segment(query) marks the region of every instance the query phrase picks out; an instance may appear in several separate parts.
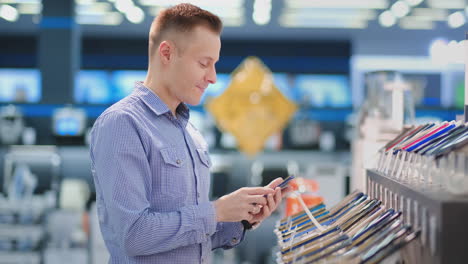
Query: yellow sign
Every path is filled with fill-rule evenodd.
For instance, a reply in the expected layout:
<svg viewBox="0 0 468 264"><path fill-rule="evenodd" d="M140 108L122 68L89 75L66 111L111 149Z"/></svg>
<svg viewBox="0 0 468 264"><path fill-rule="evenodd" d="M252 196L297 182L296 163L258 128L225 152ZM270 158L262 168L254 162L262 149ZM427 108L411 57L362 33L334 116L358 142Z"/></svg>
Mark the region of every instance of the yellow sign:
<svg viewBox="0 0 468 264"><path fill-rule="evenodd" d="M263 149L266 140L275 133L281 131L290 119L297 109L297 106L280 92L274 83L273 76L270 70L256 57L247 57L237 69L233 72L231 82L222 95L208 102L206 106L217 122L219 128L224 131L230 132L237 140L239 149L244 152L250 155L254 155Z"/></svg>

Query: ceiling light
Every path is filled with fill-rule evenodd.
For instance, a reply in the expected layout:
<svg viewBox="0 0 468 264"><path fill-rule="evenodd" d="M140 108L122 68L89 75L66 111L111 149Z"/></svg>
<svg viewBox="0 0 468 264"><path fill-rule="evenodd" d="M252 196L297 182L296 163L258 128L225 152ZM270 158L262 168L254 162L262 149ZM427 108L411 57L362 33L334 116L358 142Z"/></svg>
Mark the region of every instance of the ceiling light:
<svg viewBox="0 0 468 264"><path fill-rule="evenodd" d="M388 7L388 0L362 0L358 1L342 0L315 0L311 1L297 0L287 0L284 7L291 8L357 8L362 9L360 8L369 9L383 9Z"/></svg>
<svg viewBox="0 0 468 264"><path fill-rule="evenodd" d="M19 16L17 9L9 5L1 5L0 8L0 17L10 22L14 22L18 20Z"/></svg>
<svg viewBox="0 0 468 264"><path fill-rule="evenodd" d="M79 5L89 5L95 2L93 1L95 0L75 0L75 3Z"/></svg>
<svg viewBox="0 0 468 264"><path fill-rule="evenodd" d="M95 0L75 0L75 3L79 5L89 5L95 3Z"/></svg>
<svg viewBox="0 0 468 264"><path fill-rule="evenodd" d="M42 9L42 4L34 4L28 3L26 4L20 4L17 6L19 14L28 14L30 15L37 14L41 13Z"/></svg>
<svg viewBox="0 0 468 264"><path fill-rule="evenodd" d="M41 0L0 0L0 4L40 4L41 2Z"/></svg>
<svg viewBox="0 0 468 264"><path fill-rule="evenodd" d="M253 12L252 17L254 21L257 25L265 25L269 23L271 19L271 13L272 5L271 0L255 0L254 4L254 8Z"/></svg>
<svg viewBox="0 0 468 264"><path fill-rule="evenodd" d="M368 23L366 20L348 19L339 19L335 18L331 19L317 19L315 18L299 19L293 16L282 15L279 20L280 25L284 27L305 28L341 28L358 29L362 29L367 27Z"/></svg>
<svg viewBox="0 0 468 264"><path fill-rule="evenodd" d="M456 28L460 27L465 24L466 20L464 15L463 12L459 11L458 11L450 15L449 16L447 21L450 28Z"/></svg>
<svg viewBox="0 0 468 264"><path fill-rule="evenodd" d="M270 14L265 12L259 11L255 12L254 11L252 17L254 21L257 25L266 25L270 22L271 18Z"/></svg>
<svg viewBox="0 0 468 264"><path fill-rule="evenodd" d="M408 5L412 6L416 6L423 2L425 0L405 0Z"/></svg>
<svg viewBox="0 0 468 264"><path fill-rule="evenodd" d="M428 16L424 16L416 15L412 14L411 16L405 18L409 18L414 21L438 21L438 19L436 19L433 17ZM447 20L445 19L441 20L443 21ZM402 19L404 19L403 17ZM440 19L439 20L440 22Z"/></svg>
<svg viewBox="0 0 468 264"><path fill-rule="evenodd" d="M143 22L145 16L143 11L141 8L137 7L133 7L125 13L127 20L129 20L131 23L138 24L142 22Z"/></svg>
<svg viewBox="0 0 468 264"><path fill-rule="evenodd" d="M405 16L409 13L410 9L407 3L402 1L397 1L392 5L391 10L395 17L400 18Z"/></svg>
<svg viewBox="0 0 468 264"><path fill-rule="evenodd" d="M119 25L123 22L123 17L121 13L116 12L112 12L105 15L106 16L98 15L78 15L77 18L77 22L78 24L99 25L103 25L114 26Z"/></svg>
<svg viewBox="0 0 468 264"><path fill-rule="evenodd" d="M420 17L421 20L425 20L421 17L426 17L426 20L443 21L447 19L448 14L447 10L443 9L422 8L414 8L412 11L411 16L414 17Z"/></svg>
<svg viewBox="0 0 468 264"><path fill-rule="evenodd" d="M405 17L400 20L399 25L402 29L417 30L430 30L434 28L434 24L432 21L428 20L422 20L417 18L411 17Z"/></svg>
<svg viewBox="0 0 468 264"><path fill-rule="evenodd" d="M240 8L244 6L244 0L217 1L209 0L138 0L138 1L140 5L151 6L167 7L176 5L181 3L185 3L188 2L192 4L200 7L204 9L214 6L223 7L228 9L232 7L233 8Z"/></svg>
<svg viewBox="0 0 468 264"><path fill-rule="evenodd" d="M230 9L232 8L227 8L224 6L210 6L203 9L205 9L206 10L221 17L236 17L243 16L244 12L244 8L238 8ZM270 9L271 11L271 6ZM255 9L254 12L256 11Z"/></svg>
<svg viewBox="0 0 468 264"><path fill-rule="evenodd" d="M428 0L429 7L436 8L455 9L462 9L466 7L464 0Z"/></svg>
<svg viewBox="0 0 468 264"><path fill-rule="evenodd" d="M161 7L149 7L147 8L149 15L150 15L154 17L158 16L160 12L166 9L167 8Z"/></svg>
<svg viewBox="0 0 468 264"><path fill-rule="evenodd" d="M122 13L126 13L127 11L132 9L134 6L132 0L116 0L115 3L115 7L118 11Z"/></svg>
<svg viewBox="0 0 468 264"><path fill-rule="evenodd" d="M396 19L393 13L389 11L384 11L379 17L379 23L384 27L389 27L393 26L396 22Z"/></svg>
<svg viewBox="0 0 468 264"><path fill-rule="evenodd" d="M76 11L78 14L89 15L100 15L105 14L111 11L113 9L112 8L111 4L104 2L97 2L92 4L86 5L79 5L76 7Z"/></svg>
<svg viewBox="0 0 468 264"><path fill-rule="evenodd" d="M223 1L203 0L180 0L180 2L189 2L192 4L199 6L221 5L226 5L239 7L244 6L244 0L237 0ZM174 0L170 0L168 1L172 1ZM159 1L161 0L157 0Z"/></svg>
<svg viewBox="0 0 468 264"><path fill-rule="evenodd" d="M222 23L223 21L223 26L230 27L240 27L244 25L245 24L245 20L243 16L242 17L228 18L230 17L226 18L221 17Z"/></svg>
<svg viewBox="0 0 468 264"><path fill-rule="evenodd" d="M140 5L151 6L168 7L174 5L179 4L179 1L171 0L139 0Z"/></svg>
<svg viewBox="0 0 468 264"><path fill-rule="evenodd" d="M153 6L167 7L181 3L181 1L171 0L139 0L140 5Z"/></svg>
<svg viewBox="0 0 468 264"><path fill-rule="evenodd" d="M304 8L305 9L288 9L283 11L283 15L294 17L296 17L299 19L307 19L311 17L317 19L321 18L326 19L350 19L369 20L373 20L377 17L376 10L366 9L328 9L325 13L324 10Z"/></svg>

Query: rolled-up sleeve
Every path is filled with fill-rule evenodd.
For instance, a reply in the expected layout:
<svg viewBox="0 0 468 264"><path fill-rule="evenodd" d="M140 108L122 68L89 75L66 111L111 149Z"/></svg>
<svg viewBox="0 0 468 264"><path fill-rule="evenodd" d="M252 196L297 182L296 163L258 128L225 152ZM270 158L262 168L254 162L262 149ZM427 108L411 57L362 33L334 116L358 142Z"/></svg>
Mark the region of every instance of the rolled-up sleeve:
<svg viewBox="0 0 468 264"><path fill-rule="evenodd" d="M148 255L164 252L187 245L205 242L215 234L217 226L214 205L210 202L205 202L194 205L185 206L175 211L166 213L156 212L150 208L150 196L152 188L151 173L146 150L145 135L139 132L131 115L124 112L110 112L98 119L94 126L91 137L91 154L94 179L98 194L97 201L107 217L100 220L103 225L114 234L107 236L116 238L115 243L130 256Z"/></svg>

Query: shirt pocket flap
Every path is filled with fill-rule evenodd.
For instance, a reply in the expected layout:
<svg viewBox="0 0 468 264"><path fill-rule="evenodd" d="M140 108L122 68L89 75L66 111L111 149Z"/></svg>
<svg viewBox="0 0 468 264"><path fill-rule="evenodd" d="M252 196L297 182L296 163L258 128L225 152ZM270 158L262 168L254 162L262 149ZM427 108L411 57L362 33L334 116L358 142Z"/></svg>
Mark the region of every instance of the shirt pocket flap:
<svg viewBox="0 0 468 264"><path fill-rule="evenodd" d="M211 168L211 161L207 150L203 149L197 149L197 152L200 159L203 164L209 168L210 166Z"/></svg>
<svg viewBox="0 0 468 264"><path fill-rule="evenodd" d="M164 148L160 150L160 152L165 163L168 164L172 165L176 167L180 167L184 165L185 161L185 157L179 153L178 152L176 148Z"/></svg>

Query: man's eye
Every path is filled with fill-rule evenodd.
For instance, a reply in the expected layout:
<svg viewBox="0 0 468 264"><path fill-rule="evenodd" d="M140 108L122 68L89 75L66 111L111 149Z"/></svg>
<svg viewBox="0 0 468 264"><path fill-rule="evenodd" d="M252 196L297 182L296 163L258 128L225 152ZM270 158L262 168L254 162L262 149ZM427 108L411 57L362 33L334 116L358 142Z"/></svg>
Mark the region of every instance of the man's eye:
<svg viewBox="0 0 468 264"><path fill-rule="evenodd" d="M200 62L198 63L204 68L205 68L207 67L208 66Z"/></svg>

